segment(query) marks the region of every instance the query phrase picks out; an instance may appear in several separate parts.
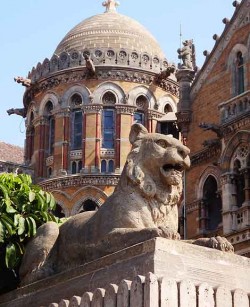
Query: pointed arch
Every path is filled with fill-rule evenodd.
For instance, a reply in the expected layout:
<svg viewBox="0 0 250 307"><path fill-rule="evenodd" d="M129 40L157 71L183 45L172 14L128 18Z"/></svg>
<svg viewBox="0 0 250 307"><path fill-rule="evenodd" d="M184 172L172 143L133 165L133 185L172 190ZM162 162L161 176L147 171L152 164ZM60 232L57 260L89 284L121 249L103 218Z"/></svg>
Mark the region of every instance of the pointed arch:
<svg viewBox="0 0 250 307"><path fill-rule="evenodd" d="M234 154L236 151L238 146L242 144L249 144L250 142L250 131L244 130L237 132L230 140L227 144L227 145L222 155L221 160L221 166L223 170L223 172L229 172L232 167L232 163L233 163L232 159Z"/></svg>

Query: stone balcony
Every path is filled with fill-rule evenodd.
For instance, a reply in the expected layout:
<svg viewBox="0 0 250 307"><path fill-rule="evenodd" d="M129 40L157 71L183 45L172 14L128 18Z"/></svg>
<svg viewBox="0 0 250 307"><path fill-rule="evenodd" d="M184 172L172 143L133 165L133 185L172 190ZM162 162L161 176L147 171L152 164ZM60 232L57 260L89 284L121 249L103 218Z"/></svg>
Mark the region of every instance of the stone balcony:
<svg viewBox="0 0 250 307"><path fill-rule="evenodd" d="M227 101L222 103L218 106L220 114L220 121L222 125L226 124L233 121L236 121L249 114L250 110L250 91L247 91L242 94L232 98Z"/></svg>

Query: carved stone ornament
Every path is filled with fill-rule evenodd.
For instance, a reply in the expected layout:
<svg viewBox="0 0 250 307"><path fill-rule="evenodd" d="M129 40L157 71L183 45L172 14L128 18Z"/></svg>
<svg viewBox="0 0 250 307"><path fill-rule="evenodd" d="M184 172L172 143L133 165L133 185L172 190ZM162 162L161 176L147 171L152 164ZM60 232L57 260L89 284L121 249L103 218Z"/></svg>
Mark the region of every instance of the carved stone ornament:
<svg viewBox="0 0 250 307"><path fill-rule="evenodd" d="M178 228L178 206L182 193L182 172L190 166L189 149L178 140L174 138L156 133L149 133L145 127L139 124L133 124L129 138L132 146L119 182L114 192L99 209L88 214L82 213L72 217L59 228L55 222L49 222L43 225L38 229L37 234L27 245L20 269L20 277L23 285L78 266L137 243L159 236L170 239L179 239ZM232 245L223 238L216 237L196 240L192 243L216 248L227 251L232 251Z"/></svg>
<svg viewBox="0 0 250 307"><path fill-rule="evenodd" d="M25 91L24 96L24 102L25 106L28 106L30 102L34 99L35 95L52 89L62 84L69 84L73 83L80 82L89 78L87 71L75 71L70 74L61 72L58 72L57 76L49 77L36 84L33 85ZM97 70L95 77L99 80L114 80L130 82L138 83L142 84L151 85L155 79L153 75L149 73L135 73L131 70L123 71L125 70L113 70L109 73L106 68L102 68L102 70ZM156 84L164 90L168 92L177 97L179 97L179 88L178 83L172 80L168 79L163 81L159 84Z"/></svg>

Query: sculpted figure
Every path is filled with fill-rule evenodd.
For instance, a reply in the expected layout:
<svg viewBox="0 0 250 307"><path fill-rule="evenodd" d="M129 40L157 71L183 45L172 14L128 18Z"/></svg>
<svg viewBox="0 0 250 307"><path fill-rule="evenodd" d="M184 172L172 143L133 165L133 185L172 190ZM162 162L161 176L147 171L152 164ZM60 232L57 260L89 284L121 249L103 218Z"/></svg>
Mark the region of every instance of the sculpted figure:
<svg viewBox="0 0 250 307"><path fill-rule="evenodd" d="M17 76L19 77L15 77L14 80L16 82L21 84L26 87L30 87L31 85L31 79L28 79L23 77Z"/></svg>
<svg viewBox="0 0 250 307"><path fill-rule="evenodd" d="M195 67L194 63L195 57L194 47L193 42L192 40L185 40L183 43L183 48L179 48L177 51L179 55L178 58L183 60L183 65L180 67L182 68L191 69L192 71Z"/></svg>
<svg viewBox="0 0 250 307"><path fill-rule="evenodd" d="M7 111L8 115L10 115L15 114L23 117L24 119L26 116L26 112L25 108L12 108L8 110Z"/></svg>
<svg viewBox="0 0 250 307"><path fill-rule="evenodd" d="M86 62L86 66L88 73L88 74L90 77L95 75L95 70L96 72L95 66L93 62L88 54L84 54L84 57Z"/></svg>
<svg viewBox="0 0 250 307"><path fill-rule="evenodd" d="M21 284L26 284L65 270L85 263L137 243L156 237L163 237L169 239L179 239L178 228L178 206L182 191L182 172L190 166L189 149L176 139L172 137L156 133L149 133L145 127L139 124L133 124L129 138L132 145L131 151L128 155L119 183L114 192L97 212L86 212L73 216L59 228L54 222L47 223L39 228L36 236L30 242L27 247L20 270ZM217 237L210 239L202 239L191 242L224 250L232 250L230 243L225 239Z"/></svg>

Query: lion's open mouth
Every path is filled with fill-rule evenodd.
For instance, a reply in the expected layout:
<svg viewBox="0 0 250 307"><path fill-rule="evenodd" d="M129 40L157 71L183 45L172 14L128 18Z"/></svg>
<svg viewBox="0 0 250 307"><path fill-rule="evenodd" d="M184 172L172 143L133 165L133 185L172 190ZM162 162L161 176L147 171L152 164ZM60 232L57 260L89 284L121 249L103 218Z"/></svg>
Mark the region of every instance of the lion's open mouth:
<svg viewBox="0 0 250 307"><path fill-rule="evenodd" d="M184 170L184 166L180 164L173 164L175 165L169 164L165 164L164 166L163 164L162 170L163 168L164 172L169 172L167 171L175 170L181 172Z"/></svg>

